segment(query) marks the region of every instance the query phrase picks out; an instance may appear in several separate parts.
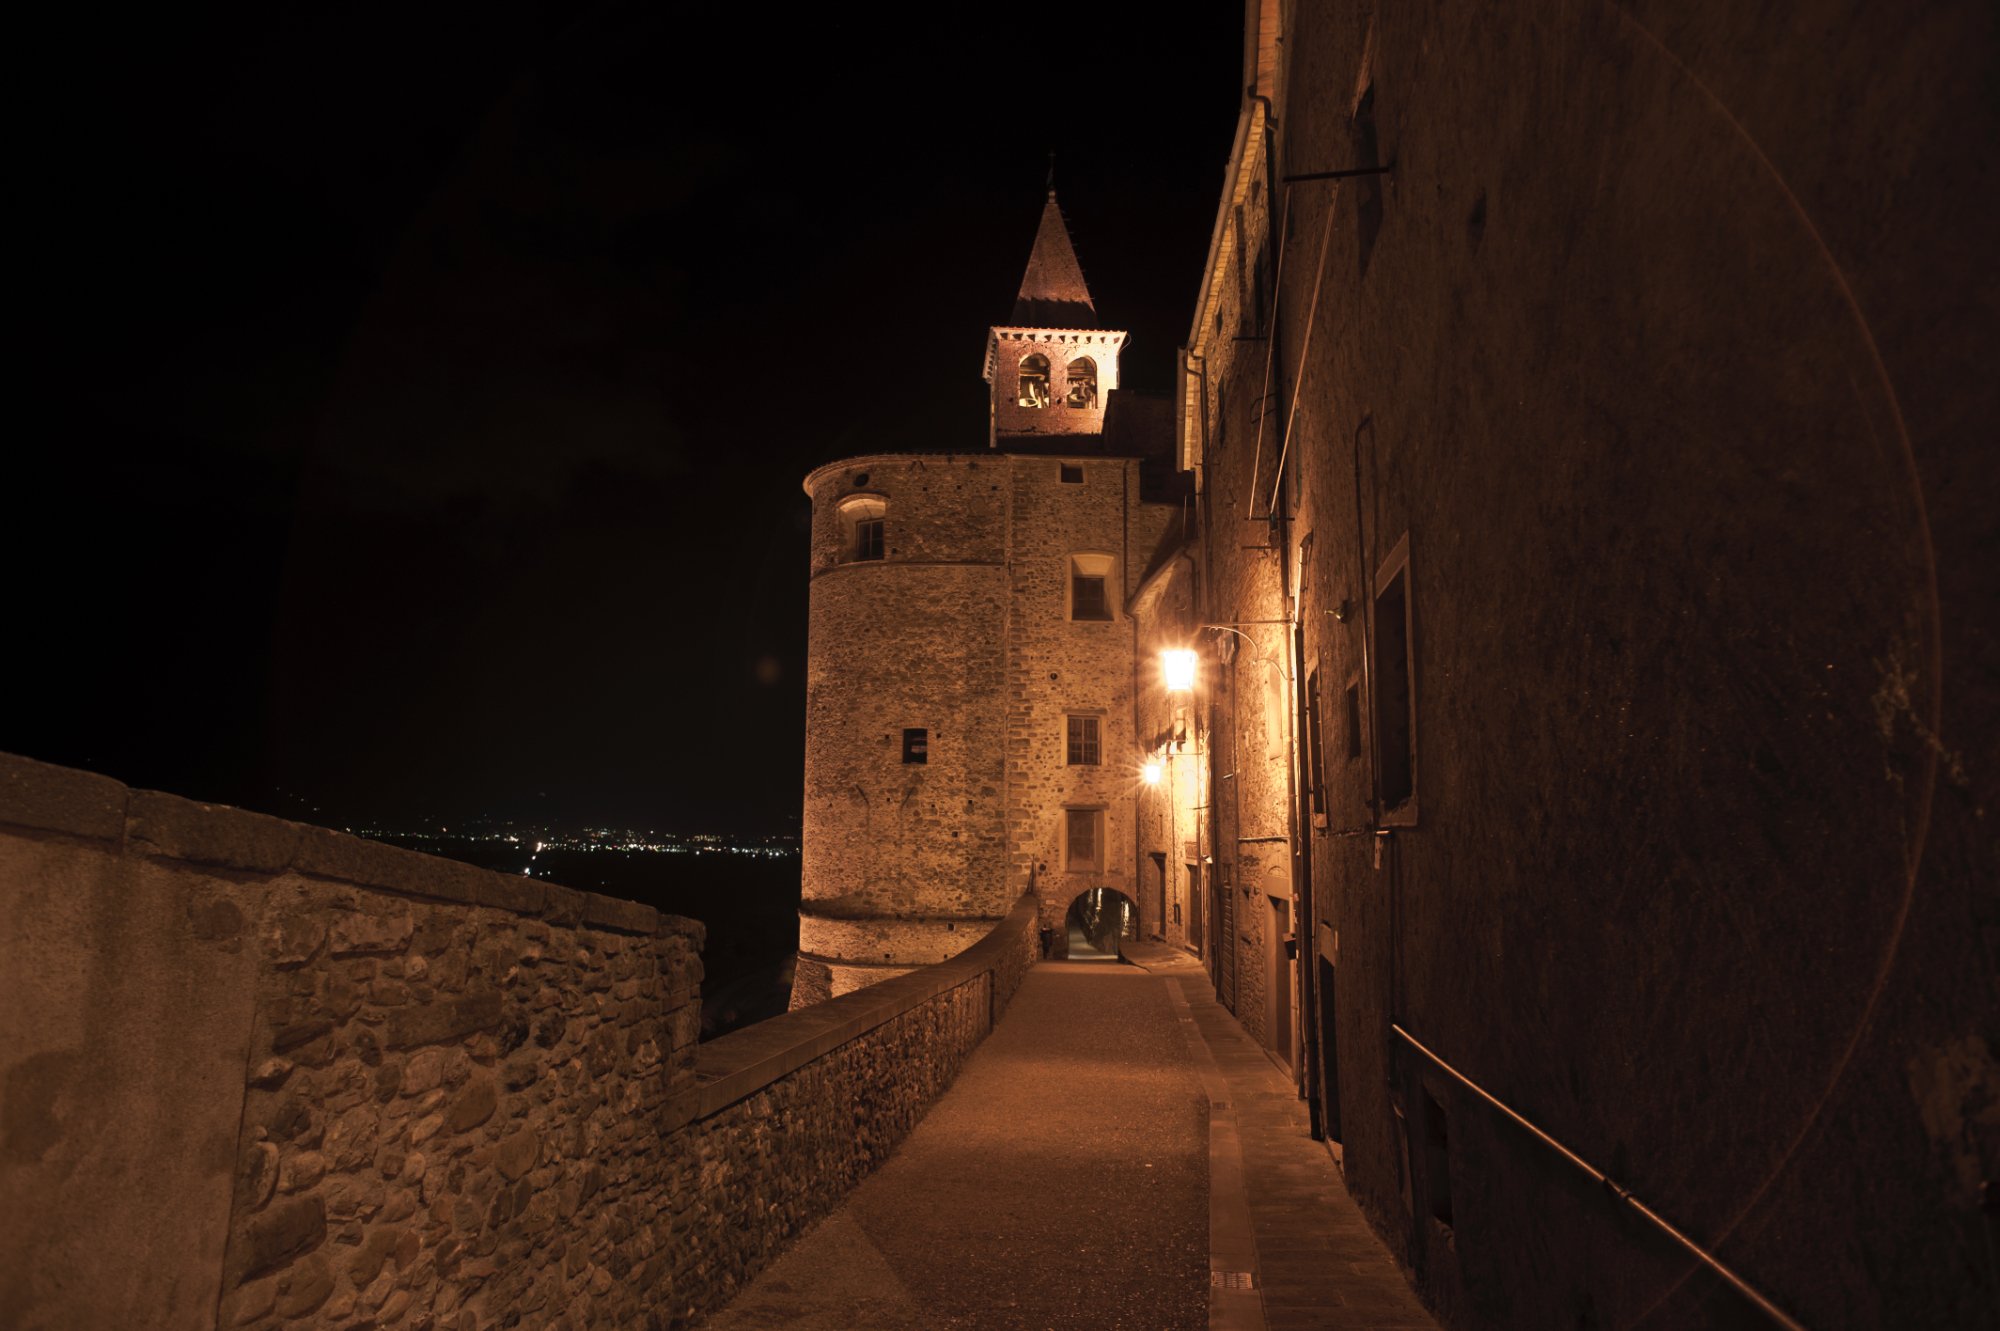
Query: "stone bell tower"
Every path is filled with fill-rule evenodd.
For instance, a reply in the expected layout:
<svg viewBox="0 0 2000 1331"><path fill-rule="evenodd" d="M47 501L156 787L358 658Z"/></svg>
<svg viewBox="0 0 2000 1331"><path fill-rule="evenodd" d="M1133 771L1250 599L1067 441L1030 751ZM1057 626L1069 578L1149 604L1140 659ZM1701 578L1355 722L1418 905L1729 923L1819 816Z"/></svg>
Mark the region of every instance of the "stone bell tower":
<svg viewBox="0 0 2000 1331"><path fill-rule="evenodd" d="M1139 783L1130 596L1182 519L1182 494L1156 495L1141 464L1170 457L1169 417L1121 394L1111 418L1121 452L1108 451L1103 428L1127 333L1101 329L1052 191L1010 319L989 329L985 377L992 388L988 450L863 455L828 463L804 478L812 509L799 950L791 1004L805 1007L954 956L987 934L1027 890L1039 897L1043 925L1055 934L1082 893L1114 889L1139 902L1136 794Z"/></svg>
<svg viewBox="0 0 2000 1331"><path fill-rule="evenodd" d="M997 448L1066 436L1102 434L1106 396L1118 386L1118 359L1128 333L1100 328L1054 190L1050 189L1024 277L1008 324L991 327L987 340L985 374L991 393L989 444Z"/></svg>

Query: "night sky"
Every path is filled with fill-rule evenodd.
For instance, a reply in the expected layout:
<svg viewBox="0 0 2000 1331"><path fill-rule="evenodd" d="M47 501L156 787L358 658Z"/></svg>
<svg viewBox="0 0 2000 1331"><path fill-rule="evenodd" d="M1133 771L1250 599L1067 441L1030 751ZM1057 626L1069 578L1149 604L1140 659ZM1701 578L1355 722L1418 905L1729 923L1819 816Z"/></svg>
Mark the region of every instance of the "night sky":
<svg viewBox="0 0 2000 1331"><path fill-rule="evenodd" d="M412 825L484 815L695 830L795 831L801 785L808 469L850 453L985 445L984 328L1007 315L1040 211L1048 153L1101 318L1132 330L1125 382L1165 392L1187 328L1239 100L1241 11L1219 4L1194 27L1141 3L1033 10L510 5L491 3L140 12L39 42L26 243L16 241L28 346L1 545L13 604L0 749L178 793L326 823Z"/></svg>

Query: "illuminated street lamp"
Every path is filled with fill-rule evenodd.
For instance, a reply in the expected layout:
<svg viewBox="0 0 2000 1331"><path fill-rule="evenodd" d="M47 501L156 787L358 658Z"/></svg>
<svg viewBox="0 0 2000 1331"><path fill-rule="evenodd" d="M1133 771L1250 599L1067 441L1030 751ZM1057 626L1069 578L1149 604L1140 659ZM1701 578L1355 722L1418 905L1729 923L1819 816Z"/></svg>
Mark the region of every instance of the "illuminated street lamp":
<svg viewBox="0 0 2000 1331"><path fill-rule="evenodd" d="M1143 765L1141 771L1143 781L1148 785L1157 786L1162 776L1162 764L1156 759L1149 759Z"/></svg>
<svg viewBox="0 0 2000 1331"><path fill-rule="evenodd" d="M1193 691L1196 682L1198 657L1195 651L1188 649L1170 649L1162 652L1161 657L1166 690L1170 693L1188 693Z"/></svg>

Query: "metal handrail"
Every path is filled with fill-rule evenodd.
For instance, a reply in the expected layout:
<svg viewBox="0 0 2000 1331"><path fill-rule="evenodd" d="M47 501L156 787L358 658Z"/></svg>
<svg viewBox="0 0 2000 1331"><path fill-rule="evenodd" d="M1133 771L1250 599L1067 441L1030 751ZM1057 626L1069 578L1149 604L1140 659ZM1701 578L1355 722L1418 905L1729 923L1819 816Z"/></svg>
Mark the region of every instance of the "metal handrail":
<svg viewBox="0 0 2000 1331"><path fill-rule="evenodd" d="M1807 1331L1802 1325L1786 1314L1748 1282L1639 1199L1632 1192L1595 1167L1459 1071L1398 1024L1391 1023L1392 1031L1436 1066L1581 1171L1591 1177L1727 1282L1774 1322L1788 1331Z"/></svg>

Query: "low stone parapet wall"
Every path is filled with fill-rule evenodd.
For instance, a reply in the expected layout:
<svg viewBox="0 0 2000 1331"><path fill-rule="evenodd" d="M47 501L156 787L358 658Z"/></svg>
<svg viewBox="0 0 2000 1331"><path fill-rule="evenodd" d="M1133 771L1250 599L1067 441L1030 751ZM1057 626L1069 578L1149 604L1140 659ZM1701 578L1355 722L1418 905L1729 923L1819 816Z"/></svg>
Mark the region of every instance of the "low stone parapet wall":
<svg viewBox="0 0 2000 1331"><path fill-rule="evenodd" d="M689 1324L720 1304L893 1149L992 1025L1035 956L1032 901L960 957L698 1047L701 925L641 906L0 755L0 1305L19 1328L425 1327L471 1331L500 1326L648 1328Z"/></svg>
<svg viewBox="0 0 2000 1331"><path fill-rule="evenodd" d="M952 959L765 1021L700 1046L697 1118L689 1127L698 1144L689 1154L702 1162L692 1236L705 1277L688 1284L711 1294L715 1307L777 1256L803 1229L826 1214L903 1139L997 1021L1038 955L1035 900L1026 896L983 940Z"/></svg>

